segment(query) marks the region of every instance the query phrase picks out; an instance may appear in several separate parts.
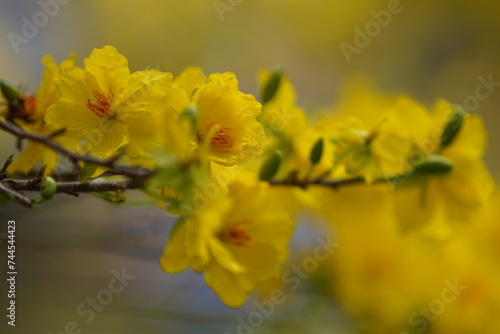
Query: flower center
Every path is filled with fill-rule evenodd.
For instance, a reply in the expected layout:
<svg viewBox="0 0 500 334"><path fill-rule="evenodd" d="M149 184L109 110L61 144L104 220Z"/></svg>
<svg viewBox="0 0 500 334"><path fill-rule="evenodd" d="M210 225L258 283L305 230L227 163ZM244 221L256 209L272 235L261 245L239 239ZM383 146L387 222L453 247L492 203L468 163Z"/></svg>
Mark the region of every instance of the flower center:
<svg viewBox="0 0 500 334"><path fill-rule="evenodd" d="M86 104L86 105L93 113L99 117L103 118L107 118L113 115L110 109L112 101L114 95L111 91L111 98L106 94L94 89L92 92L95 99L97 103L92 103L90 98Z"/></svg>
<svg viewBox="0 0 500 334"><path fill-rule="evenodd" d="M224 232L222 239L226 242L232 244L236 246L244 247L248 247L251 240L251 237L245 229L241 228L241 224L248 224L248 221L240 221L230 225Z"/></svg>
<svg viewBox="0 0 500 334"><path fill-rule="evenodd" d="M202 138L207 134L212 136L210 142L212 148L218 150L226 151L232 148L232 144L230 138L230 133L232 129L228 127L224 127L222 123L217 121L215 121L210 124L206 126L205 134ZM211 131L213 127L215 131Z"/></svg>

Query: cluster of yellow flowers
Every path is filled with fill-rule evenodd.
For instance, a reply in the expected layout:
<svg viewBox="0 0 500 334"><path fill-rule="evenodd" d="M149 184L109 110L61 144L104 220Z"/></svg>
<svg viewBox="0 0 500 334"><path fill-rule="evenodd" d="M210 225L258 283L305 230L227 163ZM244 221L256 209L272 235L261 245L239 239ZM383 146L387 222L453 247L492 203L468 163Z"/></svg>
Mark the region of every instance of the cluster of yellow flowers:
<svg viewBox="0 0 500 334"><path fill-rule="evenodd" d="M94 50L81 67L75 65L74 54L58 65L49 55L41 59L46 68L36 96L21 95L2 82L2 90L6 103L3 112L5 119L28 131L49 135L65 129L51 139L68 150L107 159L118 156L120 163L150 168L155 172L141 184L143 192L152 197L167 211L179 215L161 259L161 267L170 274L190 268L203 273L206 281L228 306L240 307L257 285L279 276L288 253L288 245L294 230L293 214L303 208L322 213L335 224L346 200L361 206L372 201L365 193L367 189L382 189L394 205L392 216L396 218L399 233L417 231L436 239L446 238L457 222L471 221L482 212L493 192L493 182L481 158L486 144L485 130L479 116L466 113L460 108L440 99L430 111L408 97L382 97L361 82L350 88L340 103L327 111L314 123L297 104L295 89L281 69L259 72L260 103L254 96L240 92L234 73L215 73L206 77L200 68L190 66L177 76L157 70L146 70L130 73L127 61L112 45ZM40 143L29 142L8 167L8 174L27 174L41 164L48 176L56 170L58 155ZM101 166L87 176L94 183L110 168ZM367 205L366 210L380 211L385 208ZM336 193L336 188L344 186L351 191Z"/></svg>

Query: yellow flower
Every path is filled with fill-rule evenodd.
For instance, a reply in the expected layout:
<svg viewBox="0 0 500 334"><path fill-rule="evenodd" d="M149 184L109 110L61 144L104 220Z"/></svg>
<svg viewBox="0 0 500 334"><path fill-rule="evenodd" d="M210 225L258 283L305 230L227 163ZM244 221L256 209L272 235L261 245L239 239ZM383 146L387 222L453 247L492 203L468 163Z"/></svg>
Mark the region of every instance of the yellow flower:
<svg viewBox="0 0 500 334"><path fill-rule="evenodd" d="M47 109L55 102L57 95L54 84L54 79L59 68L75 65L75 55L71 53L69 57L58 65L55 62L52 56L48 55L44 56L41 61L45 68L42 76L42 80L35 97L27 96L23 96L25 107L25 117L15 121L25 130L45 134L50 134L53 130L46 125L44 118ZM46 166L44 174L51 174L57 163L57 154L51 149L41 144L34 142L26 141L25 146L20 154L14 160L7 170L8 174L18 172L25 174L32 170L39 161L42 166ZM60 137L56 137L53 139L56 143L60 141Z"/></svg>
<svg viewBox="0 0 500 334"><path fill-rule="evenodd" d="M199 111L195 104L191 102L191 95L202 85L207 81L200 67L188 67L176 77L172 84L167 87L160 106L161 132L161 147L166 149L175 155L181 161L187 162L192 156L197 147L197 140L194 136L198 130L192 128L198 123ZM188 106L193 114L180 116L188 110Z"/></svg>
<svg viewBox="0 0 500 334"><path fill-rule="evenodd" d="M289 216L269 201L267 195L267 185L248 180L240 179L229 185L229 192L211 200L208 205L192 216L173 233L166 247L161 262L162 268L169 273L179 272L191 266L197 272L204 271L207 284L217 293L225 304L232 307L237 307L243 304L247 294L251 292L257 284L278 275L281 266L287 255L287 248L294 224Z"/></svg>
<svg viewBox="0 0 500 334"><path fill-rule="evenodd" d="M180 88L186 92L186 96L190 99L195 91L201 87L202 85L206 83L206 78L201 68L197 67L190 66L185 69L175 78L174 82L174 86Z"/></svg>
<svg viewBox="0 0 500 334"><path fill-rule="evenodd" d="M239 164L250 160L261 154L265 136L262 125L255 119L261 113L261 106L252 95L242 93L238 89L238 84L234 74L229 72L221 74L216 73L209 76L208 82L199 88L192 97L192 101L197 105L199 113L198 126L198 136L201 143L209 143L209 159L220 164L228 166Z"/></svg>
<svg viewBox="0 0 500 334"><path fill-rule="evenodd" d="M451 104L443 100L439 100L434 106L432 116L428 115L421 122L412 124L415 130L424 135L417 142L419 147L414 153L413 162L410 155L409 163L418 164L430 154L438 154L448 159L451 163L452 169L449 173L441 174L426 175L416 179L404 180L398 184L398 188L396 192L397 207L401 222L405 228L419 227L425 224L424 230L437 237L446 237L451 232L449 222L469 221L481 212L490 199L494 189L494 182L481 158L484 153L487 141L486 132L480 115L464 114L464 119L457 135L450 145L440 149L440 140L442 132L455 110Z"/></svg>
<svg viewBox="0 0 500 334"><path fill-rule="evenodd" d="M401 170L401 162L405 160L412 148L413 140L410 135L398 122L398 110L405 101L405 97L393 98L384 96L374 91L370 86L363 82L355 82L355 85L350 85L344 98L333 110L337 115L324 117L317 126L332 142L335 147L335 172L337 177L347 177L362 176L368 184L378 179L397 175L407 170Z"/></svg>
<svg viewBox="0 0 500 334"><path fill-rule="evenodd" d="M157 126L157 101L162 95L164 90L172 79L170 74L157 71L142 71L131 74L127 66L127 61L113 46L106 46L101 49L94 49L89 58L85 59L85 68L70 66L61 68L55 82L60 95L56 103L50 107L45 116L46 123L53 128L65 128L72 138L84 141L82 150L91 151L100 156L109 156L115 154L117 150L130 143L128 153L135 156L145 147L156 144Z"/></svg>
<svg viewBox="0 0 500 334"><path fill-rule="evenodd" d="M283 159L282 166L275 178L286 178L292 173L296 173L296 177L301 180L308 178L314 178L323 176L331 170L333 157L332 144L328 141L323 140L323 153L319 162L311 167L310 156L311 150L318 140L322 139L322 134L315 127L310 125L307 115L304 110L296 105L297 101L295 88L286 74L280 74L279 85L273 97L263 105L263 109L262 113L258 118L260 122L264 125L265 130L268 135L266 145L269 151L274 152L277 148L283 152ZM259 71L259 83L262 89L269 84L270 78L277 74L266 70ZM266 160L266 154L261 157Z"/></svg>

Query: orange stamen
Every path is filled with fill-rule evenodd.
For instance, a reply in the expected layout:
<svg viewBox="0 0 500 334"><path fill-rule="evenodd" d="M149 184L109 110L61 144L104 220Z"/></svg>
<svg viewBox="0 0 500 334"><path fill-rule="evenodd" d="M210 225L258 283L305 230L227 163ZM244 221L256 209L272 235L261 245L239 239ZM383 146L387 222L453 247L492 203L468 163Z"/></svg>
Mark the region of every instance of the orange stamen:
<svg viewBox="0 0 500 334"><path fill-rule="evenodd" d="M112 101L112 97L115 95L111 92L112 96L111 98L106 94L94 89L92 92L95 99L96 99L96 103L92 103L90 98L86 104L86 105L93 113L99 117L104 118L104 117L108 118L108 117L112 116L110 109Z"/></svg>
<svg viewBox="0 0 500 334"><path fill-rule="evenodd" d="M236 246L244 247L248 247L251 240L251 236L249 235L247 231L240 227L240 225L249 223L247 221L241 221L232 224L226 229L222 238L226 242L232 244Z"/></svg>
<svg viewBox="0 0 500 334"><path fill-rule="evenodd" d="M215 121L210 124L206 126L206 134L210 133L210 130L216 125L217 129L212 137L210 141L211 145L214 149L221 150L229 150L232 146L230 138L230 132L232 129L228 127L224 127L222 123L217 121Z"/></svg>

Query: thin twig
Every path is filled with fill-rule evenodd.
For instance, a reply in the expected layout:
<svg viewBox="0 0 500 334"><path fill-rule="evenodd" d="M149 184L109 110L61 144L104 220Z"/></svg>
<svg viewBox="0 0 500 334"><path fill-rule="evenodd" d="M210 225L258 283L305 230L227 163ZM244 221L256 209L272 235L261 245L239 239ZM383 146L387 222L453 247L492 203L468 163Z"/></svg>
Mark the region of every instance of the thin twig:
<svg viewBox="0 0 500 334"><path fill-rule="evenodd" d="M120 191L130 189L137 189L140 187L140 183L136 179L129 178L129 179L114 181L92 181L84 180L86 181L63 182L56 182L57 188L56 192L61 193L74 194L88 192ZM35 181L34 179L28 180L4 179L2 182L9 185L10 189L18 191L40 191L40 186L41 180L39 179Z"/></svg>
<svg viewBox="0 0 500 334"><path fill-rule="evenodd" d="M337 180L326 180L322 179L306 180L289 179L283 180L272 180L268 182L272 185L287 186L299 187L305 189L311 185L319 185L328 186L336 189L337 188L343 185L352 184L361 184L367 182L363 178L359 177L354 178Z"/></svg>
<svg viewBox="0 0 500 334"><path fill-rule="evenodd" d="M141 179L149 177L154 172L150 169L142 167L129 166L116 163L116 157L109 159L102 159L96 158L86 155L82 155L68 150L59 144L51 140L54 134L46 136L38 133L28 132L13 123L0 121L0 128L18 138L17 140L26 139L40 143L48 147L73 161L83 161L106 167L113 169L123 175Z"/></svg>
<svg viewBox="0 0 500 334"><path fill-rule="evenodd" d="M320 185L330 187L336 189L340 187L345 185L356 184L366 184L366 180L361 177L354 177L356 178L333 180L326 180L322 178L318 179L308 180L298 180L295 178L291 178L283 180L271 180L269 183L272 185L301 187L301 188L305 189L311 185ZM387 183L400 182L408 177L413 173L409 172L402 174L384 178L376 179L371 183Z"/></svg>

